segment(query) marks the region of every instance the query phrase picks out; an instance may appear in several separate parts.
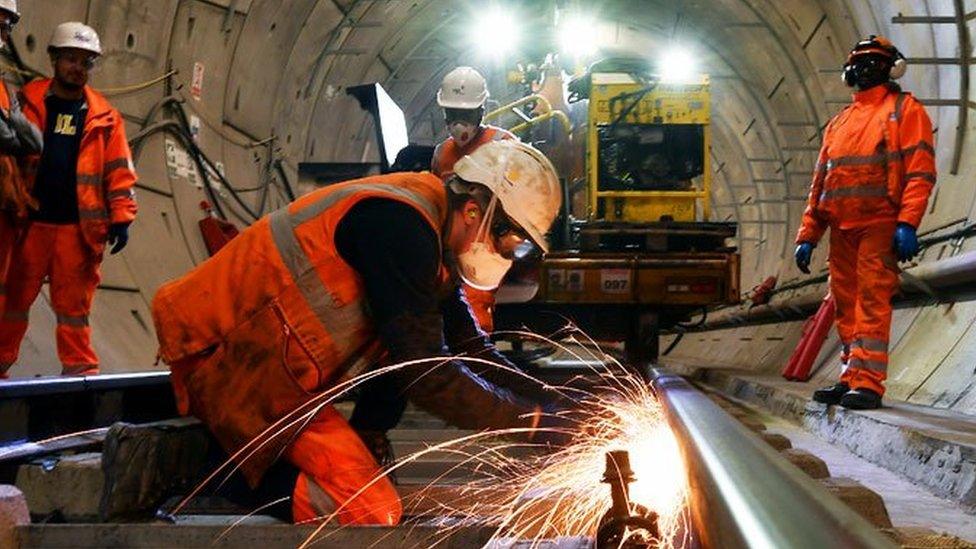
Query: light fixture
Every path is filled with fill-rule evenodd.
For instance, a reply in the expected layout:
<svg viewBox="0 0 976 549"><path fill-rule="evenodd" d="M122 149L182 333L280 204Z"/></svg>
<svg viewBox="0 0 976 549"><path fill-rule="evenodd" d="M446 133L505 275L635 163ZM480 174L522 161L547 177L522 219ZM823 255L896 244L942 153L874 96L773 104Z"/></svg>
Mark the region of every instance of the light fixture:
<svg viewBox="0 0 976 549"><path fill-rule="evenodd" d="M470 36L475 42L475 48L483 55L498 58L517 49L520 39L520 35L516 19L511 11L500 6L491 6L479 17L475 18L474 27L470 32Z"/></svg>
<svg viewBox="0 0 976 549"><path fill-rule="evenodd" d="M693 79L697 70L697 65L689 51L681 48L674 48L665 52L661 58L658 67L658 71L662 81L668 83L686 83Z"/></svg>
<svg viewBox="0 0 976 549"><path fill-rule="evenodd" d="M558 31L560 51L573 56L582 57L594 53L598 46L598 25L595 19L579 14L571 14L559 23Z"/></svg>

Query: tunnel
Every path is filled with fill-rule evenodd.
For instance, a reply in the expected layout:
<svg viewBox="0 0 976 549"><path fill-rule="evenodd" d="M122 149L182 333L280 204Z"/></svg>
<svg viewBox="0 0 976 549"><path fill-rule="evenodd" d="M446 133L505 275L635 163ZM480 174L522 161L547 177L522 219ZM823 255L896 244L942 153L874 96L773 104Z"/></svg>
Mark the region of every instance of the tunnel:
<svg viewBox="0 0 976 549"><path fill-rule="evenodd" d="M190 272L211 256L200 220L217 219L239 231L322 186L321 169L341 172L393 164L383 147L381 123L350 90L375 83L403 113L409 144L432 148L450 135L436 97L446 74L460 66L473 66L487 78L490 112L532 93L525 78L544 64L567 81L604 56L640 59L654 67L674 51L706 77L710 91L710 145L703 153L710 180L706 214L696 221L734 226L722 249L737 253L736 298L708 307L682 309L678 315L655 317L653 366L642 374L656 389L679 439L695 439L695 412L682 416L684 401L662 396L678 373L745 425L742 436L787 440L789 460L795 465L809 458L831 469L818 479L837 500L812 497L835 515L796 511L795 520L827 523L845 512L862 518L887 537L844 538L843 546L972 547L976 537L976 309L971 282L976 187L964 182L976 174L970 85L975 4L961 0L526 0L22 0L1 67L10 90L53 74L47 43L57 24L83 21L99 33L102 51L89 81L122 115L137 177L135 194L139 210L125 251L105 255L89 321L102 376L70 391L100 391L66 430L50 425L37 432L57 437L72 431L107 429L114 410L160 398L160 410L173 406L151 308L159 287ZM937 175L918 233L924 249L904 271L894 305L884 409L872 412L840 412L808 402L812 390L837 381L843 344L833 329L824 335L802 384L785 381L780 374L804 340L828 287L828 238L814 249L809 275L794 265L796 241L826 127L852 100L842 69L852 46L869 35L885 35L903 53L908 71L897 83L919 101L931 118ZM62 368L53 337L58 323L47 284L30 310L30 323L10 379L15 384L0 407L4 444L37 442L25 426L31 408L69 406L55 388L30 388L56 380ZM750 538L735 506L759 506L703 465L692 470L691 523L731 515L728 537L698 535L704 546L813 547L811 540ZM583 171L586 111L564 103L563 90L551 108L567 110L572 130L564 136L555 120L523 138L549 154L566 186L568 173ZM104 523L86 533L45 533L32 507L33 525L20 527L21 546L130 545L155 539L147 529L108 535ZM16 471L64 449L5 458L0 445L1 482L20 485L26 474ZM707 461L709 451L749 453L715 430L718 446L680 445L683 457ZM743 498L738 503L695 511L696 490ZM150 407L127 419L137 425L177 416ZM254 538L300 546L295 534L254 533ZM128 393L106 381L115 376L143 376ZM412 407L406 413L422 430L441 427ZM473 537L457 541L459 546L505 546L501 540ZM559 32L570 15L585 19L568 41ZM510 110L491 123L510 128L527 118ZM570 201L563 214L586 218L586 203ZM768 303L755 298L771 276L776 278ZM880 512L873 513L851 493L882 502ZM356 546L366 540L342 533L335 546ZM858 522L837 527L836 536L867 526ZM79 446L91 451L102 439ZM202 541L185 536L186 547Z"/></svg>

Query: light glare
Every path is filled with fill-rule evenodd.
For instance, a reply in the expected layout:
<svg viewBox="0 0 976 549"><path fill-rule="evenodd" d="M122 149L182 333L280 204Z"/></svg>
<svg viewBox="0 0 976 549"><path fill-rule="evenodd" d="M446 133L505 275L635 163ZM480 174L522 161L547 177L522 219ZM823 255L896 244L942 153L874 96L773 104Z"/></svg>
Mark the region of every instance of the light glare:
<svg viewBox="0 0 976 549"><path fill-rule="evenodd" d="M665 82L673 82L678 83L690 81L695 75L697 67L691 55L687 50L681 49L674 49L665 53L660 62L659 69L661 80Z"/></svg>
<svg viewBox="0 0 976 549"><path fill-rule="evenodd" d="M567 17L561 24L559 29L560 47L564 53L576 56L582 56L594 53L597 48L597 28L596 21L579 15Z"/></svg>
<svg viewBox="0 0 976 549"><path fill-rule="evenodd" d="M518 46L520 38L516 21L510 11L496 7L490 9L476 21L475 27L470 34L475 41L475 45L481 54L493 57L498 57L515 50Z"/></svg>

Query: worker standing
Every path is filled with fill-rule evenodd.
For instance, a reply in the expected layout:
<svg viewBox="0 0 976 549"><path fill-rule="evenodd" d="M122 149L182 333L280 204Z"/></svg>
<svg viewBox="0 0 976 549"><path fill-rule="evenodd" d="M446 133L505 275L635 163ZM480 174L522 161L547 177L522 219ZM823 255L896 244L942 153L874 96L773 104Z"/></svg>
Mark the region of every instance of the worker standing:
<svg viewBox="0 0 976 549"><path fill-rule="evenodd" d="M458 163L448 184L429 173L394 173L324 187L259 220L186 276L164 285L153 300L152 309L162 357L170 366L179 409L204 421L230 455L245 449L236 460L253 487L280 455L301 471L292 496L294 521L314 520L342 506L338 521L347 524L397 524L402 511L397 492L355 432L331 405L316 410L314 397L363 372L384 355L386 364L448 356L448 352L480 355L501 364L508 364L477 328L461 295L453 265L475 267L500 262L526 239L545 247L544 236L559 210L561 197L555 171L541 152L511 140L487 145ZM554 419L539 406L490 383L493 370L444 358L389 374L412 401L459 427L471 429L544 426Z"/></svg>
<svg viewBox="0 0 976 549"><path fill-rule="evenodd" d="M453 69L445 75L436 97L438 105L444 109L444 116L449 136L434 149L430 168L431 172L446 181L454 174L454 166L462 158L486 144L503 140L518 140L513 134L501 128L484 124L485 107L489 96L486 79L474 68L464 66ZM360 393L350 423L379 462L385 466L394 462L392 447L386 433L399 423L407 404L406 399L388 379L380 378L364 385ZM464 297L480 329L487 333L494 331L493 316L496 290L512 262L504 260L478 270L468 269L460 273Z"/></svg>
<svg viewBox="0 0 976 549"><path fill-rule="evenodd" d="M101 51L99 37L93 29L79 22L61 23L54 32L48 48L55 77L31 82L22 89L25 115L44 132L44 153L27 158L25 174L39 207L30 214L25 236L16 244L6 282L7 298L0 326L0 370L6 371L15 361L28 324L28 312L46 276L50 281L51 302L57 318L56 339L63 375L89 375L98 373L99 362L91 343L89 312L100 277L99 270L106 242L112 245L111 253L119 253L128 242L128 226L134 219L137 211L133 188L136 178L121 114L101 95L88 86L89 73Z"/></svg>
<svg viewBox="0 0 976 549"><path fill-rule="evenodd" d="M13 248L20 223L26 216L29 208L36 205L27 188L20 172L19 159L25 156L39 154L42 149L42 136L39 130L24 116L16 96L8 88L5 82L0 84L0 310L2 310L3 284L8 269L11 252ZM4 47L9 43L12 30L20 17L16 0L0 0L0 47ZM7 377L4 371L0 370L0 379Z"/></svg>
<svg viewBox="0 0 976 549"><path fill-rule="evenodd" d="M450 71L444 78L437 94L437 104L443 108L449 136L435 148L431 165L431 172L445 180L453 174L456 162L485 144L498 140L517 139L512 133L504 129L483 123L486 103L490 95L485 78L474 68L463 66ZM499 268L475 273L462 273L465 295L481 328L489 334L493 329L493 312L497 288L508 269Z"/></svg>
<svg viewBox="0 0 976 549"><path fill-rule="evenodd" d="M930 119L921 103L892 81L904 75L906 64L904 57L887 39L874 35L857 43L847 58L843 75L845 82L854 89L853 102L833 118L826 128L802 224L797 237L796 262L801 271L808 273L812 251L828 227L831 231L829 261L831 292L837 303L836 325L844 348L841 382L813 393L815 401L857 409L873 409L881 407L888 362L888 347L892 311L891 299L898 287L898 261L908 261L920 251L916 233L936 179L933 132Z"/></svg>

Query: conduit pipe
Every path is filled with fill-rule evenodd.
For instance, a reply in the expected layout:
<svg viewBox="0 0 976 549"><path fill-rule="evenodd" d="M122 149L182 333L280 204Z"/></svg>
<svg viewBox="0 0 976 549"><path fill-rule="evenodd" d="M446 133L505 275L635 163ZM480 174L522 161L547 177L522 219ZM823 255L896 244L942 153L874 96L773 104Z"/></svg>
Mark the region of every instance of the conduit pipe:
<svg viewBox="0 0 976 549"><path fill-rule="evenodd" d="M800 318L806 317L818 308L826 292L826 284L822 283L795 290L775 294L769 304L751 307L747 304L711 311L707 320L701 327L693 331L705 331L739 325L745 325ZM971 251L945 259L916 266L906 270L909 276L902 275L900 289L902 294L915 296L926 293L919 283L932 289L960 289L968 285L976 289L976 251ZM905 297L896 297L896 301Z"/></svg>

